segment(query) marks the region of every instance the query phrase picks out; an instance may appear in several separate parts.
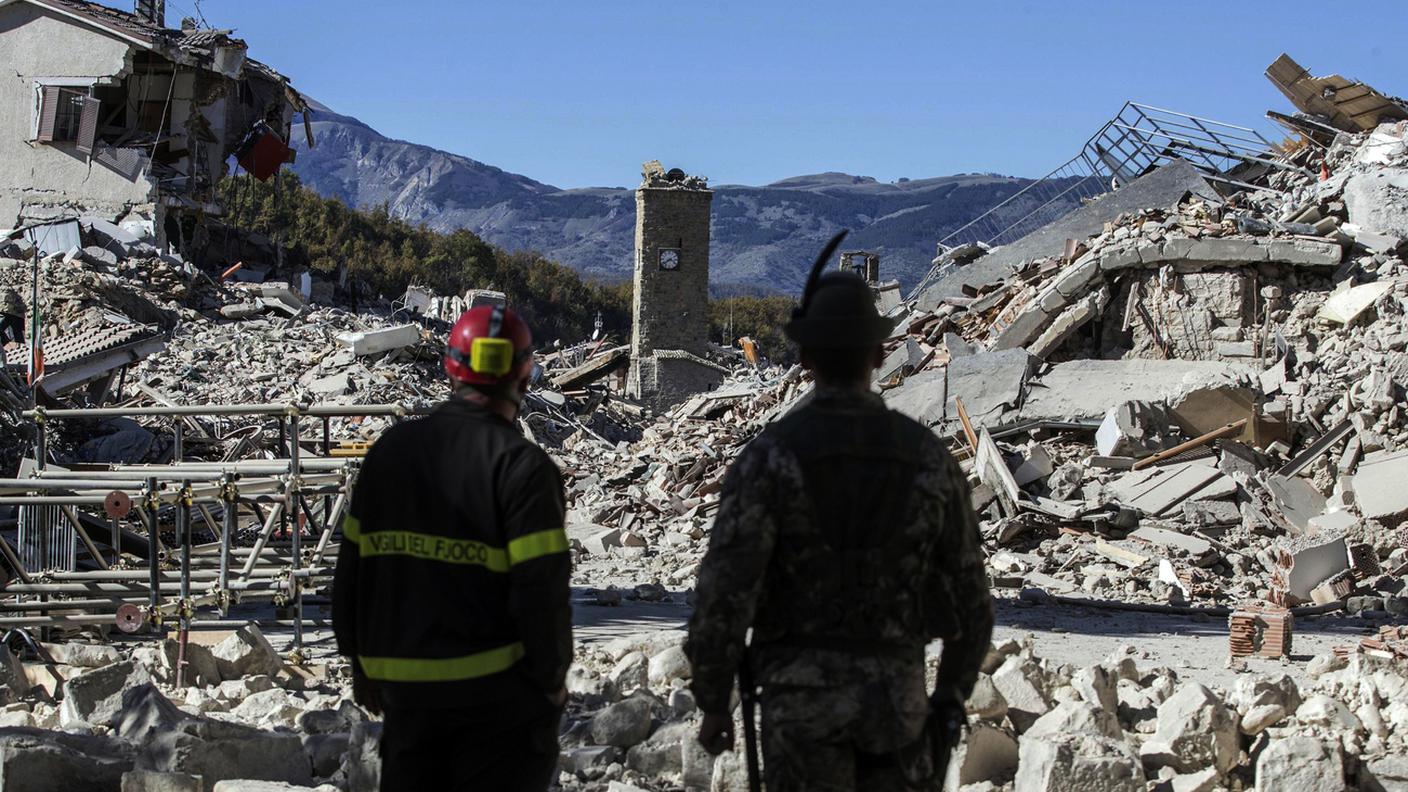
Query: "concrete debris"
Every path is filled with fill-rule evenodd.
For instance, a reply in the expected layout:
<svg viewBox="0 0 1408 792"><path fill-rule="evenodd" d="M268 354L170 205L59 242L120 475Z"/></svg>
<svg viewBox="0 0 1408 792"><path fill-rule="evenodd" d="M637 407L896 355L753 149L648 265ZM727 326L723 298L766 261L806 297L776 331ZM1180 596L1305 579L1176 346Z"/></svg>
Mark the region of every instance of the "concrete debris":
<svg viewBox="0 0 1408 792"><path fill-rule="evenodd" d="M1408 158L1403 124L1331 124L1343 130L1223 184L1184 162L1157 168L1027 239L997 248L967 244L940 257L947 276L913 301L881 287L886 313L901 320L875 384L889 404L942 436L969 480L999 605L1038 616L1079 605L1082 623L1126 608L1205 622L1202 664L1239 672L1275 661L1299 670L1291 648L1333 631L1355 641L1306 665L1300 686L1249 669L1232 695L1126 653L1100 663L1045 660L1013 640L995 647L967 707L973 724L954 761L951 788L1047 790L1261 789L1391 788L1408 775L1408 648L1405 525L1408 514L1408 261ZM746 788L739 756L708 757L692 741L699 720L679 633L729 464L755 435L811 393L808 374L743 351L704 344L706 281L676 278L701 268L672 258L639 272L644 351L607 332L543 347L519 425L559 464L565 482L577 612L586 616L561 737L562 789ZM461 310L508 299L487 289L446 296L416 285L397 300L352 299L318 276L252 262L225 277L158 251L123 223L86 217L72 229L77 243L38 258L46 352L74 346L73 366L49 396L131 406L267 403L428 407L445 396L441 338ZM285 637L249 626L185 649L187 687L176 689L177 641L145 636L103 646L62 639L34 648L0 647L0 757L4 778L55 778L67 788L183 789L265 789L252 782L360 790L378 786L380 723L349 701L349 669L326 648L280 655ZM58 466L286 458L286 423L191 416L174 423L138 418L50 423L50 462ZM14 476L32 444L16 414L32 396L12 355L0 370L0 460ZM708 208L701 179L646 169L653 200L682 202L688 249L707 250ZM329 419L327 444L305 423L299 448L324 457L359 456L399 415ZM0 258L0 286L27 295L33 262ZM118 573L145 548L145 536L119 537ZM81 510L89 535L104 540L107 516ZM1287 75L1299 102L1316 79ZM1334 610L1345 622L1323 631L1315 620ZM1356 108L1320 107L1327 121ZM233 541L246 552L252 537L240 528ZM621 636L647 622L669 627ZM331 505L310 497L309 514Z"/></svg>

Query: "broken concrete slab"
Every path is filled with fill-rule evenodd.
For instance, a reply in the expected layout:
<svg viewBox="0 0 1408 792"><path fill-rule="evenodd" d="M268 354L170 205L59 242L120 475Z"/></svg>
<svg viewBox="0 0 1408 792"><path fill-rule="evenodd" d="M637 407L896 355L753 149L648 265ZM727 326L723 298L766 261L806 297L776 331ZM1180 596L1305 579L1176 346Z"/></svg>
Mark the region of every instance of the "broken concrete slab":
<svg viewBox="0 0 1408 792"><path fill-rule="evenodd" d="M941 368L921 371L905 379L904 383L883 393L884 399L889 407L902 413L927 426L934 426L944 423L947 398L947 369Z"/></svg>
<svg viewBox="0 0 1408 792"><path fill-rule="evenodd" d="M1109 495L1125 506L1136 509L1146 514L1159 516L1171 514L1185 501L1190 499L1207 500L1233 497L1238 485L1210 462L1199 460L1191 462L1149 468L1124 474L1107 488Z"/></svg>
<svg viewBox="0 0 1408 792"><path fill-rule="evenodd" d="M1356 503L1361 515L1367 519L1396 522L1408 515L1408 487L1404 486L1408 479L1408 450L1392 453L1379 452L1366 455L1352 479Z"/></svg>
<svg viewBox="0 0 1408 792"><path fill-rule="evenodd" d="M339 334L335 337L339 342L351 348L356 356L365 356L397 349L418 343L420 339L420 327L415 324L404 324L378 330Z"/></svg>
<svg viewBox="0 0 1408 792"><path fill-rule="evenodd" d="M1299 531L1304 532L1308 530L1310 520L1324 512L1326 507L1326 499L1310 482L1303 478L1275 475L1267 477L1266 488L1281 511L1282 516Z"/></svg>
<svg viewBox="0 0 1408 792"><path fill-rule="evenodd" d="M1210 500L1190 501L1182 503L1182 516L1189 525L1200 528L1220 528L1236 525L1242 523L1242 515L1238 504L1232 501Z"/></svg>
<svg viewBox="0 0 1408 792"><path fill-rule="evenodd" d="M1026 396L1017 416L1024 420L1102 420L1110 408L1129 401L1166 402L1197 389L1248 380L1256 374L1252 369L1242 364L1213 361L1123 359L1119 360L1077 360L1059 363L1029 382Z"/></svg>
<svg viewBox="0 0 1408 792"><path fill-rule="evenodd" d="M1351 287L1334 293L1328 297L1317 313L1316 318L1345 325L1350 324L1372 306L1393 290L1393 283L1386 281L1380 281Z"/></svg>
<svg viewBox="0 0 1408 792"><path fill-rule="evenodd" d="M1196 559L1205 556L1213 551L1212 543L1199 537L1153 526L1142 526L1130 534L1130 538L1141 540L1168 550L1176 550L1186 554Z"/></svg>
<svg viewBox="0 0 1408 792"><path fill-rule="evenodd" d="M946 399L946 419L950 422L956 421L958 414L954 399L961 399L972 423L976 426L997 420L1004 412L1021 404L1025 386L1035 361L1024 349L1009 349L1000 351L980 353L950 361L947 370Z"/></svg>
<svg viewBox="0 0 1408 792"><path fill-rule="evenodd" d="M904 341L886 356L879 369L874 372L873 382L887 382L896 376L902 376L917 367L925 359L925 352L918 342L907 336Z"/></svg>

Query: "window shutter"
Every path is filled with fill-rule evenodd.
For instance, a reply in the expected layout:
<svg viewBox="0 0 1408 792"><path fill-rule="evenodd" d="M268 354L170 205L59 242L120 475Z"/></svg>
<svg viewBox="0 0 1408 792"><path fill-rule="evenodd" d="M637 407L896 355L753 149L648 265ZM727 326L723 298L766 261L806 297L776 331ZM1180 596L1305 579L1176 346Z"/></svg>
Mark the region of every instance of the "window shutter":
<svg viewBox="0 0 1408 792"><path fill-rule="evenodd" d="M42 86L42 91L39 128L36 140L40 142L52 142L54 138L58 110L61 96L59 86Z"/></svg>
<svg viewBox="0 0 1408 792"><path fill-rule="evenodd" d="M100 100L92 97L85 97L83 103L77 137L77 150L83 154L91 156L94 147L97 127L99 119Z"/></svg>

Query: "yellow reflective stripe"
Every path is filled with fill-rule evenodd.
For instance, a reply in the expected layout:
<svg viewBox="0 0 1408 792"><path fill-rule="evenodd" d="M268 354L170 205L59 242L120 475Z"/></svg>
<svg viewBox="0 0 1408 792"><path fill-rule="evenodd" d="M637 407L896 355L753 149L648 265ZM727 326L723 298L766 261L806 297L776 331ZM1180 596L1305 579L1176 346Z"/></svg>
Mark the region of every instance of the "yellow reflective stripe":
<svg viewBox="0 0 1408 792"><path fill-rule="evenodd" d="M507 572L509 567L508 555L505 550L472 540L463 540L409 531L374 531L360 535L359 548L362 557L388 556L405 556L448 563L478 565L496 572Z"/></svg>
<svg viewBox="0 0 1408 792"><path fill-rule="evenodd" d="M354 516L349 514L344 517L342 528L343 534L345 539L354 543L360 543L361 538L360 521Z"/></svg>
<svg viewBox="0 0 1408 792"><path fill-rule="evenodd" d="M516 565L542 556L566 551L570 548L564 529L551 529L530 534L511 540L508 545L508 557L510 565Z"/></svg>
<svg viewBox="0 0 1408 792"><path fill-rule="evenodd" d="M429 659L358 656L365 675L372 679L396 682L436 682L464 680L485 676L507 670L524 655L524 645L517 642L509 645L461 657Z"/></svg>

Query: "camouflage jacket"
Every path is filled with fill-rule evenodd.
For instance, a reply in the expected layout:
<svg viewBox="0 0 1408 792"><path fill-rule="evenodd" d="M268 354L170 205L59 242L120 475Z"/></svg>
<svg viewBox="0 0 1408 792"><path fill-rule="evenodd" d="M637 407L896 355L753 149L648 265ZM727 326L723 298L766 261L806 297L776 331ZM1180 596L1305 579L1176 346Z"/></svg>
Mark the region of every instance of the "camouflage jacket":
<svg viewBox="0 0 1408 792"><path fill-rule="evenodd" d="M693 666L692 690L704 712L726 712L747 629L752 628L754 674L759 684L832 687L873 682L878 665L909 671L923 666L923 647L933 638L945 638L938 682L967 698L989 644L994 619L967 481L933 432L887 407L878 395L820 387L809 400L763 432L744 451L726 476L720 507L699 576L686 649Z"/></svg>

